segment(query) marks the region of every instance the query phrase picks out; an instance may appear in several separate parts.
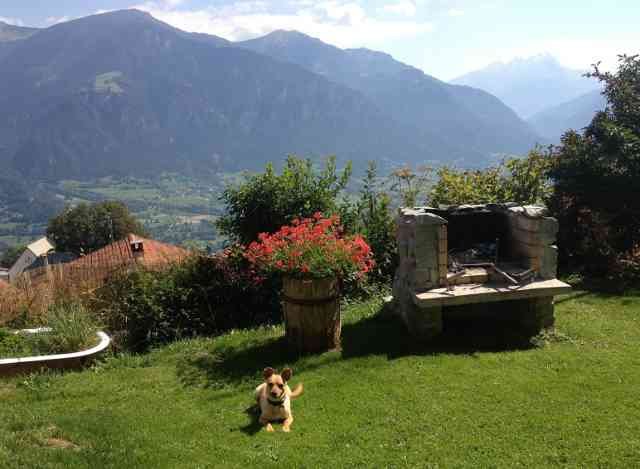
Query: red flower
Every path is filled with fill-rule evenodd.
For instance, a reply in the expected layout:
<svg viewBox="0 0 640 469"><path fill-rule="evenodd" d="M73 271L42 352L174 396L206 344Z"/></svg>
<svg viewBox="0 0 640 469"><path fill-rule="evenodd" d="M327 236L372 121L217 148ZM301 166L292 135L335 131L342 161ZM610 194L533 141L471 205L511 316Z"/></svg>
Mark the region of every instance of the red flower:
<svg viewBox="0 0 640 469"><path fill-rule="evenodd" d="M250 244L247 248L245 257L257 270L268 271L277 271L292 275L315 276L315 277L356 274L360 278L374 266L370 247L361 236L344 237L339 217L335 215L327 218L318 212L311 218L294 220L291 226L284 226L277 232L271 235L261 234L258 241Z"/></svg>

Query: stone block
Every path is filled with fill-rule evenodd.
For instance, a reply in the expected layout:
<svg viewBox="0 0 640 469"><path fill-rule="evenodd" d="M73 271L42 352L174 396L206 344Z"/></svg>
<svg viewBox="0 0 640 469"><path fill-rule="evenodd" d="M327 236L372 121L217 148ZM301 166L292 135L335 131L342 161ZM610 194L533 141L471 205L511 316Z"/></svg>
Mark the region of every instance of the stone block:
<svg viewBox="0 0 640 469"><path fill-rule="evenodd" d="M551 246L547 246L543 248L539 275L543 280L552 279L556 278L557 274L558 254L558 250L557 246L553 245Z"/></svg>
<svg viewBox="0 0 640 469"><path fill-rule="evenodd" d="M546 217L541 220L539 231L539 238L542 243L548 245L554 244L557 238L557 234L559 230L559 225L558 221L554 218Z"/></svg>
<svg viewBox="0 0 640 469"><path fill-rule="evenodd" d="M531 232L537 233L539 230L541 222L541 219L537 218L529 218L525 216L519 215L516 218L516 225L519 229Z"/></svg>

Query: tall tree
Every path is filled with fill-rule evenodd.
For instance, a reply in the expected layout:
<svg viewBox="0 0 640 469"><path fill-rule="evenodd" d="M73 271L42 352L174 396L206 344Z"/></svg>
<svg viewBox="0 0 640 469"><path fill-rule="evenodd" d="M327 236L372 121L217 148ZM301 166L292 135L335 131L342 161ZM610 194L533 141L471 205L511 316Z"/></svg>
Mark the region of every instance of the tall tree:
<svg viewBox="0 0 640 469"><path fill-rule="evenodd" d="M561 145L556 149L551 175L555 182L555 194L552 200L552 206L561 220L560 242L564 253L573 253L579 263L604 266L614 258L632 254L640 244L640 193L638 186L640 179L640 61L639 56L620 55L617 72L602 72L596 64L589 75L598 78L604 85L604 94L608 102L606 109L596 114L582 135L572 130L564 134Z"/></svg>
<svg viewBox="0 0 640 469"><path fill-rule="evenodd" d="M113 242L124 238L131 233L141 235L145 234L143 226L132 215L125 204L115 201L108 201L89 205L84 202L75 207L69 207L48 222L47 235L54 243L58 251L71 252L79 255L88 253L101 248Z"/></svg>

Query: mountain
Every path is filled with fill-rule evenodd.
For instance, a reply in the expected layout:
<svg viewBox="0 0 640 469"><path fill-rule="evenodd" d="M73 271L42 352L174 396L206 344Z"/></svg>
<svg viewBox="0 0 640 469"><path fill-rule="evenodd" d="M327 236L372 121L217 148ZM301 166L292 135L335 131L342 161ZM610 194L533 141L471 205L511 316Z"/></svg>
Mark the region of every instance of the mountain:
<svg viewBox="0 0 640 469"><path fill-rule="evenodd" d="M166 171L200 174L204 171L252 169L291 153L314 157L332 154L360 165L371 159L387 161L394 165L445 162L471 166L485 165L494 154L527 152L539 139L533 130L497 98L481 90L444 83L383 53L362 49L341 50L299 33L280 31L252 41L233 43L218 37L181 31L136 10L121 10L61 23L14 41L0 53L0 109L0 164L28 178L39 180L82 179L113 175L145 175Z"/></svg>
<svg viewBox="0 0 640 469"><path fill-rule="evenodd" d="M583 71L573 70L563 67L556 59L549 55L541 55L530 58L524 59L517 59L507 63L494 63L483 69L469 73L451 81L452 84L465 85L481 89L493 94L514 110L522 117L526 119L548 108L571 100L598 88L598 82L594 79L583 77Z"/></svg>
<svg viewBox="0 0 640 469"><path fill-rule="evenodd" d="M22 27L13 25L0 21L0 42L8 42L27 38L39 31L40 30L36 28Z"/></svg>
<svg viewBox="0 0 640 469"><path fill-rule="evenodd" d="M472 152L476 153L475 161L468 156L466 162L479 163L491 154L504 153L522 153L531 148L539 139L535 132L510 109L489 93L468 87L450 85L434 78L417 69L397 61L387 54L366 49L340 49L298 32L280 30L259 38L236 44L283 61L297 64L317 74L361 92L395 120L407 128L416 136L439 145L444 157Z"/></svg>
<svg viewBox="0 0 640 469"><path fill-rule="evenodd" d="M288 152L311 156L337 153L339 157L363 161L376 157L408 162L439 157L428 141L420 141L392 120L362 94L295 65L284 63L242 48L228 47L223 39L182 32L139 11L127 10L97 15L55 25L21 41L0 61L3 77L0 83L0 145L5 164L28 177L41 179L86 178L110 175L155 173L165 170L199 173L203 170L254 168L268 160L281 160Z"/></svg>
<svg viewBox="0 0 640 469"><path fill-rule="evenodd" d="M601 93L599 89L580 96L574 99L556 106L552 107L534 115L528 121L539 133L555 143L559 142L561 135L569 129L580 131L590 123L596 112L604 109L607 103L606 99Z"/></svg>
<svg viewBox="0 0 640 469"><path fill-rule="evenodd" d="M17 41L28 38L39 31L39 29L16 26L0 21L0 60L10 52L16 45Z"/></svg>

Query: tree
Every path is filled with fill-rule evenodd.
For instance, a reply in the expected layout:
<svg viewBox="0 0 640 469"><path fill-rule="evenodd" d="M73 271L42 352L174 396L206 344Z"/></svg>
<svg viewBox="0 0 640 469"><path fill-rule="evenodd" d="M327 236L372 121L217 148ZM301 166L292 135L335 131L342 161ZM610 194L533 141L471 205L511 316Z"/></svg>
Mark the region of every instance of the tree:
<svg viewBox="0 0 640 469"><path fill-rule="evenodd" d="M512 158L502 161L499 165L481 170L458 170L448 167L440 168L437 173L438 179L430 194L429 203L435 205L454 205L480 203L495 203L516 202L522 204L533 204L545 202L551 191L551 187L548 172L552 161L551 150L536 146L525 158Z"/></svg>
<svg viewBox="0 0 640 469"><path fill-rule="evenodd" d="M395 230L395 221L390 208L391 200L388 194L382 189L382 185L377 176L376 162L370 161L367 170L360 196L355 208L355 215L349 219L345 217L345 225L350 231L360 233L365 237L373 252L376 265L370 275L374 280L387 281L393 277L398 261L397 246Z"/></svg>
<svg viewBox="0 0 640 469"><path fill-rule="evenodd" d="M144 236L145 232L141 223L134 218L125 204L115 201L108 201L90 205L85 203L81 203L75 207L69 207L48 222L47 235L54 243L59 252L69 252L79 255L83 253L86 254L101 248L113 242L124 238L131 233Z"/></svg>
<svg viewBox="0 0 640 469"><path fill-rule="evenodd" d="M551 205L560 222L561 231L559 237L565 262L570 254L578 263L604 267L619 256L632 256L640 244L640 200L638 186L640 179L640 59L636 56L620 55L618 70L614 73L602 72L596 64L593 72L587 75L598 78L604 85L604 91L608 104L604 111L597 113L582 135L570 129L563 135L560 146L555 150L551 175L555 183L555 190Z"/></svg>
<svg viewBox="0 0 640 469"><path fill-rule="evenodd" d="M248 176L238 186L227 186L220 199L224 202L226 211L216 224L219 230L234 241L247 244L257 239L261 232L272 233L276 231L282 226L288 224L295 218L307 218L318 212L330 215L339 212L338 194L345 189L351 175L351 164L347 165L342 172L337 173L335 156L328 158L323 168L319 172L314 169L311 160L288 156L281 173L277 174L271 163L267 165L264 173Z"/></svg>
<svg viewBox="0 0 640 469"><path fill-rule="evenodd" d="M26 245L19 245L8 248L0 258L0 267L7 268L11 268L13 265L22 254L26 248Z"/></svg>

